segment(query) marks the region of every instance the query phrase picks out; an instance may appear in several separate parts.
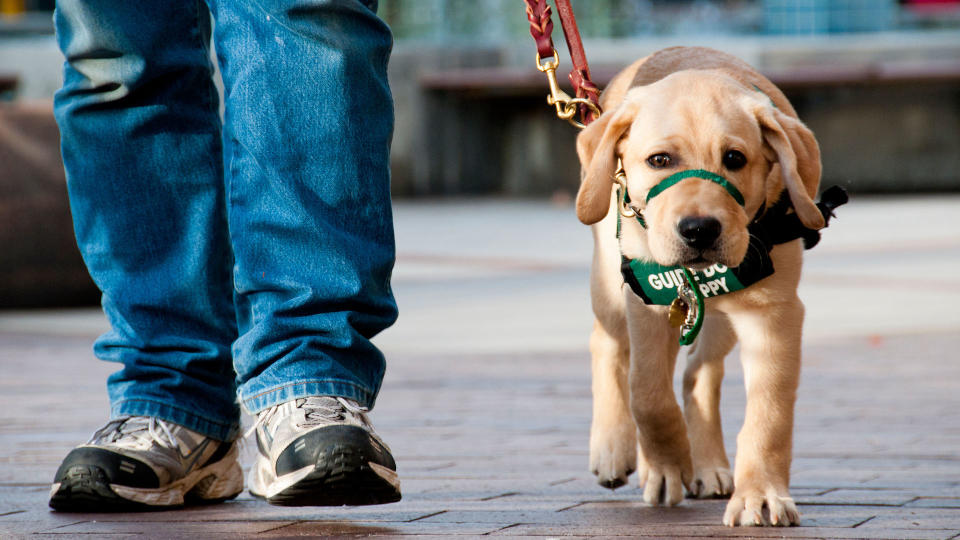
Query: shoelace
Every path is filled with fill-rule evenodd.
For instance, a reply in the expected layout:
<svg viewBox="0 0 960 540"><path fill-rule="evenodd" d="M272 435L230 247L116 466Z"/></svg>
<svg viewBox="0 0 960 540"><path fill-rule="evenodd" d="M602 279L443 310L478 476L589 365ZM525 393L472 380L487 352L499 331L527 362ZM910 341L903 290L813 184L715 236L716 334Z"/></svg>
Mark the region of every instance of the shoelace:
<svg viewBox="0 0 960 540"><path fill-rule="evenodd" d="M307 421L299 427L306 427L340 421L345 419L345 412L349 412L357 415L366 423L365 408L361 407L353 402L342 398L336 398L332 399L328 398L308 397L303 404L298 407L305 410L305 418Z"/></svg>
<svg viewBox="0 0 960 540"><path fill-rule="evenodd" d="M345 418L345 412L353 413L360 417L363 424L367 426L369 422L366 416L368 409L360 406L353 401L338 397L326 396L313 396L296 400L296 408L304 409L305 422L298 424L301 428L327 424L340 421ZM280 404L269 408L257 415L257 420L245 434L245 438L251 436L259 427L268 425L274 418L285 404Z"/></svg>
<svg viewBox="0 0 960 540"><path fill-rule="evenodd" d="M91 439L91 443L104 438L109 442L122 447L135 447L140 446L144 443L155 443L165 448L174 449L182 453L180 441L174 436L168 423L154 417L137 417L119 418L110 422L103 428L97 431Z"/></svg>

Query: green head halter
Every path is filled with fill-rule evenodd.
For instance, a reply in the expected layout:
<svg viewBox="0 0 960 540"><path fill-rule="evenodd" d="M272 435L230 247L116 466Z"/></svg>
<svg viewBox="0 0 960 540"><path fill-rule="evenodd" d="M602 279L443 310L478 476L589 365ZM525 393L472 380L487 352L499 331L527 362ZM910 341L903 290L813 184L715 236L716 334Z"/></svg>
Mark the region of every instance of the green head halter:
<svg viewBox="0 0 960 540"><path fill-rule="evenodd" d="M646 198L647 203L655 197L676 184L688 178L697 178L715 183L724 188L728 193L741 207L745 207L745 199L738 189L726 179L718 174L702 169L692 169L678 172L671 175L661 181L648 191ZM620 201L619 208L620 214L626 217L636 217L641 226L646 228L646 223L641 213L628 206L630 200L627 190L625 173L622 164L615 175L615 179L619 186L621 196L617 199Z"/></svg>
<svg viewBox="0 0 960 540"><path fill-rule="evenodd" d="M736 187L723 177L715 173L701 169L696 169L677 172L663 180L653 187L648 193L646 199L648 203L652 199L667 189L684 180L690 178L697 178L713 182L724 188L737 202L741 207L745 206L745 200L743 196Z"/></svg>

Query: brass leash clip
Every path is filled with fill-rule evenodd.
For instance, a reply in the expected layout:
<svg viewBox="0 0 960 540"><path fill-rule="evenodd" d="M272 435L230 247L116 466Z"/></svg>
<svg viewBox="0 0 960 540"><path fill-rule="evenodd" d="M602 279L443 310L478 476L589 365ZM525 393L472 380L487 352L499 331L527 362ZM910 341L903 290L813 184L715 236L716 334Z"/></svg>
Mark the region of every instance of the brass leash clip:
<svg viewBox="0 0 960 540"><path fill-rule="evenodd" d="M694 276L695 271L685 267L681 267L685 278L678 288L678 298L671 303L668 316L669 321L671 325L680 327L681 333L679 341L681 345L690 345L697 337L702 327L704 316L704 298L696 288Z"/></svg>
<svg viewBox="0 0 960 540"><path fill-rule="evenodd" d="M678 290L678 296L670 305L668 318L671 326L682 329L683 332L689 332L695 327L697 319L699 315L699 309L693 289L685 279Z"/></svg>
<svg viewBox="0 0 960 540"><path fill-rule="evenodd" d="M557 116L578 128L583 129L586 125L576 120L575 116L580 105L587 106L598 117L601 113L599 107L589 99L581 98L572 98L561 89L557 80L556 71L559 65L559 57L555 48L552 58L543 60L538 52L536 56L536 68L547 76L550 93L547 97L547 103L555 107Z"/></svg>

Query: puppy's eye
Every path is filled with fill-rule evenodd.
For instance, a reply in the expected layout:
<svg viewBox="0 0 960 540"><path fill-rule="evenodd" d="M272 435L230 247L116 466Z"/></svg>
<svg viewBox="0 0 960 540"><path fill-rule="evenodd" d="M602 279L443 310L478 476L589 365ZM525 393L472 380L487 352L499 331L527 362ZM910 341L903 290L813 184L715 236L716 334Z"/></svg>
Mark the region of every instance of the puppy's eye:
<svg viewBox="0 0 960 540"><path fill-rule="evenodd" d="M661 169L669 167L673 164L673 159L669 154L665 153L660 153L649 156L646 160L649 166L655 169Z"/></svg>
<svg viewBox="0 0 960 540"><path fill-rule="evenodd" d="M736 171L743 168L747 162L746 156L742 153L736 150L729 150L723 155L722 162L725 168L731 171Z"/></svg>

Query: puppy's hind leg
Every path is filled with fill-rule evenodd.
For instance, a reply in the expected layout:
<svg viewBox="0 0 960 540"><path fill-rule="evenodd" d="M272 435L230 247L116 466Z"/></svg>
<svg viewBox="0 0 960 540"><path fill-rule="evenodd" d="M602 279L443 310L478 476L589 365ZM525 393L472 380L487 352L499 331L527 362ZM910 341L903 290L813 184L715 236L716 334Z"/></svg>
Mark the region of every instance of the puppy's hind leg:
<svg viewBox="0 0 960 540"><path fill-rule="evenodd" d="M711 313L706 316L701 334L692 346L688 355L683 381L684 414L690 440L694 474L690 487L690 495L699 498L729 497L733 490L733 478L724 447L719 407L722 380L724 373L724 359L736 343L736 336L726 316L718 313Z"/></svg>
<svg viewBox="0 0 960 540"><path fill-rule="evenodd" d="M597 478L600 485L614 490L627 482L627 478L634 470L637 460L636 428L629 409L629 390L628 386L629 348L625 328L618 338L611 333L597 320L591 336L593 412L590 439L590 469Z"/></svg>

